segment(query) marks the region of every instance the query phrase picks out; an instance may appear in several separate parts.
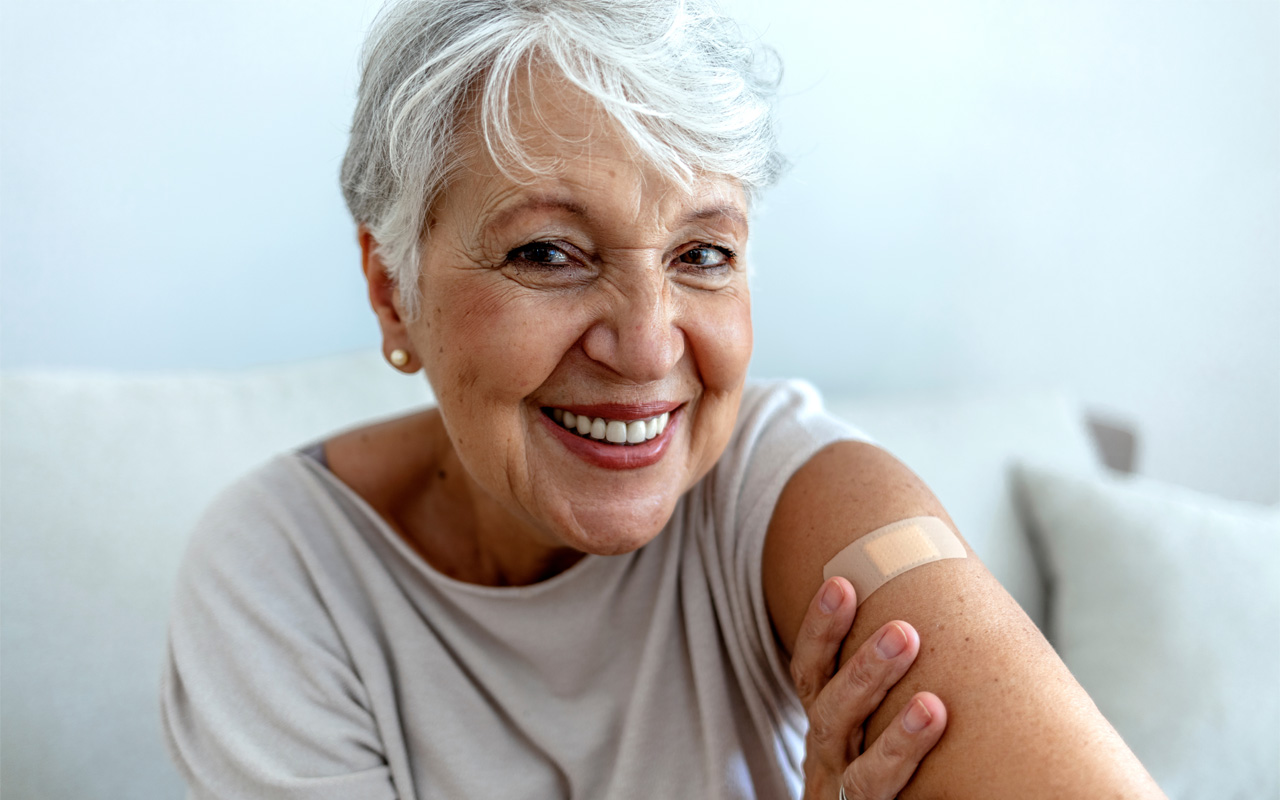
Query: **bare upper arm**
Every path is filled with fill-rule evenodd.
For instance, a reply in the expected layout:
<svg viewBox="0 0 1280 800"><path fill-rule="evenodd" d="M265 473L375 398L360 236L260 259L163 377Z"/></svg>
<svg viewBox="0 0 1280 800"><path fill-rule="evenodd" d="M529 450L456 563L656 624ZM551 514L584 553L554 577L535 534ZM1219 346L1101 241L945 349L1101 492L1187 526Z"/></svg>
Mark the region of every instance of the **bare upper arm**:
<svg viewBox="0 0 1280 800"><path fill-rule="evenodd" d="M886 621L906 620L920 632L921 648L915 664L867 723L867 742L872 742L916 691L933 691L948 707L948 729L900 797L917 797L1163 797L1155 785L1072 676L1033 623L966 545L969 558L937 561L909 571L882 586L861 605L842 653L842 661ZM763 582L769 611L780 642L790 653L808 605L823 581L822 566L849 543L889 523L912 516L934 515L956 528L936 498L918 477L884 450L866 443L841 442L823 449L789 481L774 512L764 547Z"/></svg>

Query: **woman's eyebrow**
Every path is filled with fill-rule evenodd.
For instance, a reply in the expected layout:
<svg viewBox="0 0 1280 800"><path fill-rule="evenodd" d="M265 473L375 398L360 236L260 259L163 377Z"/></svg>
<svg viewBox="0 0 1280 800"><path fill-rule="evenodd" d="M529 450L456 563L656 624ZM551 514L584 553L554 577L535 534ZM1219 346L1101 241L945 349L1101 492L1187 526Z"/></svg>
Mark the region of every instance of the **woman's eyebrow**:
<svg viewBox="0 0 1280 800"><path fill-rule="evenodd" d="M499 210L486 222L485 227L490 229L507 227L517 216L533 211L561 211L581 219L588 224L593 223L593 217L585 206L568 199L543 196L530 196Z"/></svg>
<svg viewBox="0 0 1280 800"><path fill-rule="evenodd" d="M733 205L723 204L701 209L691 212L682 217L680 221L680 225L711 220L726 219L744 231L748 228L747 218L740 209Z"/></svg>

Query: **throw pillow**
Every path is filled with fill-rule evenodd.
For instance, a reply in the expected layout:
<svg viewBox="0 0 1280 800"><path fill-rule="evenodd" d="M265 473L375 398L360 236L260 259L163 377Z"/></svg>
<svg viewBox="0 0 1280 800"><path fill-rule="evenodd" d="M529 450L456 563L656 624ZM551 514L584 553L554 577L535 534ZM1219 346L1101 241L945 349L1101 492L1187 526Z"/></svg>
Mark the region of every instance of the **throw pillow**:
<svg viewBox="0 0 1280 800"><path fill-rule="evenodd" d="M1049 634L1064 662L1171 798L1280 798L1280 510L1212 497L1135 476L1078 477L1026 464L1015 466L1014 476L1023 509L1044 557L1049 584Z"/></svg>

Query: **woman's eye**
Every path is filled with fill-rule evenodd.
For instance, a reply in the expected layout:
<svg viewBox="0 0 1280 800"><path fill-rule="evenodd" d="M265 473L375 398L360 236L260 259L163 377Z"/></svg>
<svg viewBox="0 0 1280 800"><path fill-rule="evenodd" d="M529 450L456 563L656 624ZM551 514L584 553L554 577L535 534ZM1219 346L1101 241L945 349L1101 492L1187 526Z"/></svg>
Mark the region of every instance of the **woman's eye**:
<svg viewBox="0 0 1280 800"><path fill-rule="evenodd" d="M552 244L544 242L534 242L511 250L507 255L508 261L530 263L551 266L570 263L570 258L564 250Z"/></svg>
<svg viewBox="0 0 1280 800"><path fill-rule="evenodd" d="M709 269L728 265L735 254L726 248L706 246L700 246L689 249L679 256L679 262L705 269Z"/></svg>

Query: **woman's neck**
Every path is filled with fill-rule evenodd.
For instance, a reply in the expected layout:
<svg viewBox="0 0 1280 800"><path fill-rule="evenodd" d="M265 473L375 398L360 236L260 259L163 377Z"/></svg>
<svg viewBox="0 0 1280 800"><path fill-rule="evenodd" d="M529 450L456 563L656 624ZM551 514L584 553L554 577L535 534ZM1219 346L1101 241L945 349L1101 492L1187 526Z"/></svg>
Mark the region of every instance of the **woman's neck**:
<svg viewBox="0 0 1280 800"><path fill-rule="evenodd" d="M527 522L496 503L472 477L457 457L438 411L434 409L339 435L325 444L330 469L359 495L433 568L459 581L490 586L525 586L554 577L578 562L585 554L553 543Z"/></svg>

